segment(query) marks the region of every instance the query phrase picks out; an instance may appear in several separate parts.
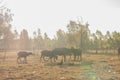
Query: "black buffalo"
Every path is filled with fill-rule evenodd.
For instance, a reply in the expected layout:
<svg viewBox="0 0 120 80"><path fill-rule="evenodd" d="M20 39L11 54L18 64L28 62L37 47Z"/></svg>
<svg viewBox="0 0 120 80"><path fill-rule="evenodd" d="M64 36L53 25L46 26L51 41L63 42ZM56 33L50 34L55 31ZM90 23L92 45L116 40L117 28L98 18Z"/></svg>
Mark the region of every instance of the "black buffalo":
<svg viewBox="0 0 120 80"><path fill-rule="evenodd" d="M118 49L118 57L120 61L120 46Z"/></svg>
<svg viewBox="0 0 120 80"><path fill-rule="evenodd" d="M52 59L54 59L54 63L57 59L57 55L53 54L51 50L44 50L42 51L41 52L40 60L41 62L43 58L44 61L46 61L50 59L52 63ZM47 60L44 58L48 57L48 59Z"/></svg>
<svg viewBox="0 0 120 80"><path fill-rule="evenodd" d="M21 51L17 53L17 63L27 63L27 56L32 55L32 52L29 52ZM22 61L21 58L25 59Z"/></svg>
<svg viewBox="0 0 120 80"><path fill-rule="evenodd" d="M73 52L74 60L75 61L77 60L80 61L78 60L82 61L82 50L80 49L71 48L72 54Z"/></svg>
<svg viewBox="0 0 120 80"><path fill-rule="evenodd" d="M66 56L69 55L71 56L71 50L67 48L56 48L52 50L52 54L59 56L63 56L63 60L65 63L66 59Z"/></svg>

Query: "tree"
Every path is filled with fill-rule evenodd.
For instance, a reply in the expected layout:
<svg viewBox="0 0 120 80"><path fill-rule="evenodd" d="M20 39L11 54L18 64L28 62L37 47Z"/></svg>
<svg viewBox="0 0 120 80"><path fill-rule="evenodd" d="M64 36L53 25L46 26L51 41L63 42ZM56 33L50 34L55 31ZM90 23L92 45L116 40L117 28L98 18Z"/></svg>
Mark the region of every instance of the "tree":
<svg viewBox="0 0 120 80"><path fill-rule="evenodd" d="M37 36L37 47L39 51L43 46L45 44L43 42L43 38L41 34L41 31L38 27Z"/></svg>
<svg viewBox="0 0 120 80"><path fill-rule="evenodd" d="M74 21L70 21L68 25L67 26L68 31L69 33L73 33L77 31L79 27L79 25Z"/></svg>
<svg viewBox="0 0 120 80"><path fill-rule="evenodd" d="M11 32L10 27L8 27L4 29L3 35L4 45L6 49L8 49L12 48L13 38L14 40L14 34Z"/></svg>
<svg viewBox="0 0 120 80"><path fill-rule="evenodd" d="M30 48L29 45L29 38L27 30L23 29L21 32L20 37L20 48L23 50L28 50Z"/></svg>
<svg viewBox="0 0 120 80"><path fill-rule="evenodd" d="M92 43L91 48L96 50L96 53L98 53L99 42L98 38L94 32L93 34L91 34L92 39L91 37L92 42L91 40Z"/></svg>
<svg viewBox="0 0 120 80"><path fill-rule="evenodd" d="M112 48L113 44L113 41L112 36L109 31L107 31L104 37L104 44L103 45L106 50L105 53L108 53L108 50Z"/></svg>
<svg viewBox="0 0 120 80"><path fill-rule="evenodd" d="M47 33L44 33L44 48L47 49L51 48L51 40L48 36Z"/></svg>
<svg viewBox="0 0 120 80"><path fill-rule="evenodd" d="M115 48L119 47L120 45L120 33L115 31L112 33L112 35L114 47Z"/></svg>
<svg viewBox="0 0 120 80"><path fill-rule="evenodd" d="M12 26L11 25L12 18L13 14L11 14L10 9L6 8L2 8L1 10L0 8L0 39L3 40L4 45L4 49L8 49L10 45L12 40L14 37L12 32L11 29Z"/></svg>
<svg viewBox="0 0 120 80"><path fill-rule="evenodd" d="M99 47L98 45L99 49L101 49L103 48L103 37L104 39L102 32L98 30L96 32L97 39L98 37Z"/></svg>
<svg viewBox="0 0 120 80"><path fill-rule="evenodd" d="M17 30L14 30L14 39L18 39L19 38L19 34L18 34Z"/></svg>
<svg viewBox="0 0 120 80"><path fill-rule="evenodd" d="M84 24L79 23L81 22L78 23L74 21L70 21L70 22L67 26L68 30L67 37L68 44L70 44L70 46L84 49L84 50L88 47L89 43L89 39L90 31L88 27L90 25L88 23Z"/></svg>
<svg viewBox="0 0 120 80"><path fill-rule="evenodd" d="M66 45L66 35L64 31L60 29L56 32L57 36L57 43L58 47L65 47Z"/></svg>
<svg viewBox="0 0 120 80"><path fill-rule="evenodd" d="M79 39L75 39L79 36L75 33L79 30L79 25L74 21L70 21L68 25L67 26L68 32L66 34L67 45L71 47L77 47L77 44L81 43L80 42L80 40Z"/></svg>
<svg viewBox="0 0 120 80"><path fill-rule="evenodd" d="M85 50L90 47L89 46L90 44L89 43L90 39L89 41L90 35L90 31L88 27L89 27L89 25L87 21L85 24L81 24L79 21L79 29L78 34L80 34L79 39L80 37L80 42L79 47L83 49L84 50Z"/></svg>
<svg viewBox="0 0 120 80"><path fill-rule="evenodd" d="M20 46L19 43L20 45L19 40L20 42L20 36L17 31L18 30L14 30L14 34L13 32L14 36L13 42L12 46L12 49L17 50L19 50Z"/></svg>
<svg viewBox="0 0 120 80"><path fill-rule="evenodd" d="M11 9L9 9L5 7L0 7L0 49L5 51L4 55L4 59L3 57L4 61L6 57L6 50L10 49L10 47L12 44L13 39L14 37L12 32L11 29L12 26L11 25L12 18L13 14L12 15L10 10Z"/></svg>

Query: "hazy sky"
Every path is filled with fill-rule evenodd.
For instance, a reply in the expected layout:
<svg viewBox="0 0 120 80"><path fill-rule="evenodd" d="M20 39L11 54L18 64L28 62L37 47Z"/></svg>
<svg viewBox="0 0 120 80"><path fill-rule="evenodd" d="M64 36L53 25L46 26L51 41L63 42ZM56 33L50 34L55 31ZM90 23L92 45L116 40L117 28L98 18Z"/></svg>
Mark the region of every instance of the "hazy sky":
<svg viewBox="0 0 120 80"><path fill-rule="evenodd" d="M80 16L81 17L83 18L83 23L88 22L90 25L89 29L93 32L97 31L96 30L96 29L100 30L105 33L107 30L111 31L115 31L115 30L120 32L120 1L118 0L4 0L4 4L10 9L13 14L14 12L14 16L12 24L13 24L13 29L18 29L16 30L20 32L23 29L27 29L31 36L34 33L32 32L37 30L37 28L40 28L42 33L46 32L49 36L49 37L53 37L58 29L62 29L65 31L67 30L66 26L69 22L71 20L75 20L76 22L78 17L81 20Z"/></svg>

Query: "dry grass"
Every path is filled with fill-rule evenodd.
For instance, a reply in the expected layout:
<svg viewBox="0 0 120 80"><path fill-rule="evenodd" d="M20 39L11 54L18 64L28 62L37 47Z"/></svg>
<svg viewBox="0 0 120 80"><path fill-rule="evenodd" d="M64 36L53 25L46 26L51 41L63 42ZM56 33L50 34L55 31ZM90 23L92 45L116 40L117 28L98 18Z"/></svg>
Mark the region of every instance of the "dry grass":
<svg viewBox="0 0 120 80"><path fill-rule="evenodd" d="M83 54L83 60L80 64L80 62L67 62L62 65L58 65L58 64L60 61L59 59L59 61L55 63L45 62L47 63L41 63L39 60L39 56L29 56L28 59L28 64L17 64L16 59L16 52L8 52L7 55L7 60L6 58L5 62L0 61L0 80L120 80L120 61L118 61L118 59L116 55L112 55L98 54Z"/></svg>

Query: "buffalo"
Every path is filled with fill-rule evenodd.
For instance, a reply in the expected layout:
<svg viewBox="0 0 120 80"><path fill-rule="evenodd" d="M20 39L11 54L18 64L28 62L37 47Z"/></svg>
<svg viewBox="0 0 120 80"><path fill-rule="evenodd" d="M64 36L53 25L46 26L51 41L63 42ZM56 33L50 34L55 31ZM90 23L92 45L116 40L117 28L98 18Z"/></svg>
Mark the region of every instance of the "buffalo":
<svg viewBox="0 0 120 80"><path fill-rule="evenodd" d="M44 50L42 51L41 52L40 61L42 61L42 59L45 61L50 60L49 59L50 59L52 63L52 59L54 59L54 63L57 59L57 55L53 54L51 50ZM47 60L44 58L47 57L49 58Z"/></svg>
<svg viewBox="0 0 120 80"><path fill-rule="evenodd" d="M77 60L80 61L78 60L82 61L82 50L80 49L71 48L72 54L73 52L74 60L75 61Z"/></svg>
<svg viewBox="0 0 120 80"><path fill-rule="evenodd" d="M27 63L27 56L34 54L31 52L21 51L17 53L17 63ZM23 58L23 61L20 59Z"/></svg>
<svg viewBox="0 0 120 80"><path fill-rule="evenodd" d="M71 55L71 50L67 48L57 48L53 49L51 53L55 55L62 56L63 56L63 60L65 63L66 59L66 56L69 55L71 56L72 54Z"/></svg>
<svg viewBox="0 0 120 80"><path fill-rule="evenodd" d="M120 46L118 49L118 57L120 61Z"/></svg>

